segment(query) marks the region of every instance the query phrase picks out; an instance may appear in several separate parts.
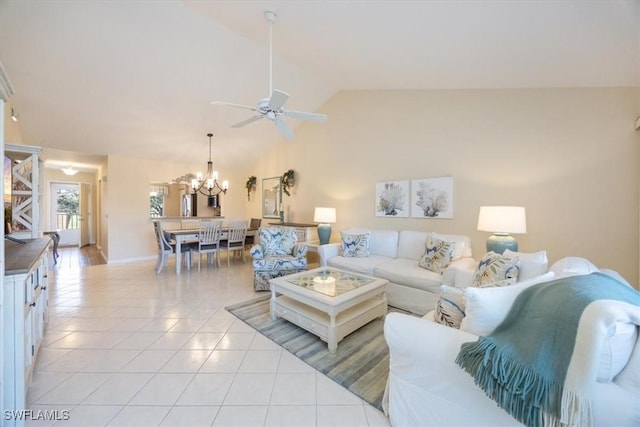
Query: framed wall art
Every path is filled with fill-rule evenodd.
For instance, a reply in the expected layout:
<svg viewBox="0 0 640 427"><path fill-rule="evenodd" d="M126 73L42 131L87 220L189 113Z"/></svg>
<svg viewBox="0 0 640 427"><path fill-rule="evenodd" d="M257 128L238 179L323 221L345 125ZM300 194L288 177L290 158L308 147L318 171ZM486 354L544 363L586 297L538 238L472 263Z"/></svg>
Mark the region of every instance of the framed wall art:
<svg viewBox="0 0 640 427"><path fill-rule="evenodd" d="M386 181L376 183L376 203L375 208L376 216L381 217L409 217L409 180L402 181Z"/></svg>
<svg viewBox="0 0 640 427"><path fill-rule="evenodd" d="M432 218L453 219L453 177L440 177L436 178L428 178L411 180L411 216L418 218Z"/></svg>

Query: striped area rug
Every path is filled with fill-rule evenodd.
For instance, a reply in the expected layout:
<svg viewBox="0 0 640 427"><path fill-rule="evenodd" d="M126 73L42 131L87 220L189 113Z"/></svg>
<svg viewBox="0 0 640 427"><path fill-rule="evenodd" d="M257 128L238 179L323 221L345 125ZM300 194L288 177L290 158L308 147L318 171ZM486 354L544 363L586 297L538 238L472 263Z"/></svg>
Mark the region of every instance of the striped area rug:
<svg viewBox="0 0 640 427"><path fill-rule="evenodd" d="M350 334L339 343L336 353L330 353L325 342L316 336L283 319L271 320L269 310L269 295L227 307L228 311L296 356L382 411L381 403L389 371L389 353L383 334L383 319L377 319Z"/></svg>

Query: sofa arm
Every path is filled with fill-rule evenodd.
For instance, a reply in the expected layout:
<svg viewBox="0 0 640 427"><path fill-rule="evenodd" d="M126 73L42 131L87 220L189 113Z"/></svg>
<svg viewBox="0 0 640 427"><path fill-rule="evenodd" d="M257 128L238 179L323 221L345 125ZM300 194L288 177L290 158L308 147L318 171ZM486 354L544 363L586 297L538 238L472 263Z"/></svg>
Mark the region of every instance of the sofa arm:
<svg viewBox="0 0 640 427"><path fill-rule="evenodd" d="M331 244L320 245L318 248L318 253L320 260L320 265L323 267L327 266L327 260L338 255L339 243L329 243Z"/></svg>
<svg viewBox="0 0 640 427"><path fill-rule="evenodd" d="M292 255L297 258L301 258L306 256L308 249L308 247L304 244L295 244L292 250Z"/></svg>
<svg viewBox="0 0 640 427"><path fill-rule="evenodd" d="M250 250L250 254L252 258L256 260L259 259L263 259L264 257L264 253L261 245L254 245Z"/></svg>
<svg viewBox="0 0 640 427"><path fill-rule="evenodd" d="M461 288L469 286L473 280L473 275L477 267L478 262L472 258L466 257L453 262L444 270L442 277L442 284Z"/></svg>
<svg viewBox="0 0 640 427"><path fill-rule="evenodd" d="M522 425L495 404L480 388L475 385L472 376L455 364L455 360L462 343L476 341L479 337L420 318L398 313L390 313L385 317L384 336L389 348L389 374L383 407L388 415L391 425L408 427L449 426L482 426L487 427L508 426L512 427Z"/></svg>

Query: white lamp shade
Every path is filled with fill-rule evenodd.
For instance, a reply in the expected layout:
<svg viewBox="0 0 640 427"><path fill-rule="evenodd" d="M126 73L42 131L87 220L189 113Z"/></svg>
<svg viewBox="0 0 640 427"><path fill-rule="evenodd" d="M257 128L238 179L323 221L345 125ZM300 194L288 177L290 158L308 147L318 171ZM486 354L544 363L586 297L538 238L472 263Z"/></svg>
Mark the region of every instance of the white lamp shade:
<svg viewBox="0 0 640 427"><path fill-rule="evenodd" d="M314 222L325 223L336 223L336 208L320 207L316 207L314 214Z"/></svg>
<svg viewBox="0 0 640 427"><path fill-rule="evenodd" d="M481 206L479 214L477 228L480 231L485 231L497 233L501 233L526 234L526 221L525 208L513 206Z"/></svg>

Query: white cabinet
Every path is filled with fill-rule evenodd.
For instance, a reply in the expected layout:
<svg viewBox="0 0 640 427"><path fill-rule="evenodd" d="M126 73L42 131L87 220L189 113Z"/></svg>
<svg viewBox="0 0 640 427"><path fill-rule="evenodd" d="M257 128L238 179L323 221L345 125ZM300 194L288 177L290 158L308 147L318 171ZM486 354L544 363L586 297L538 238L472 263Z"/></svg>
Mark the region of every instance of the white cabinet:
<svg viewBox="0 0 640 427"><path fill-rule="evenodd" d="M3 348L3 407L5 411L18 411L26 408L26 395L38 352L43 339L49 313L48 308L48 251L51 241L48 237L28 240L23 244L5 241L5 261L6 269L3 284L3 321L4 325ZM23 425L24 420L4 419L6 426Z"/></svg>

